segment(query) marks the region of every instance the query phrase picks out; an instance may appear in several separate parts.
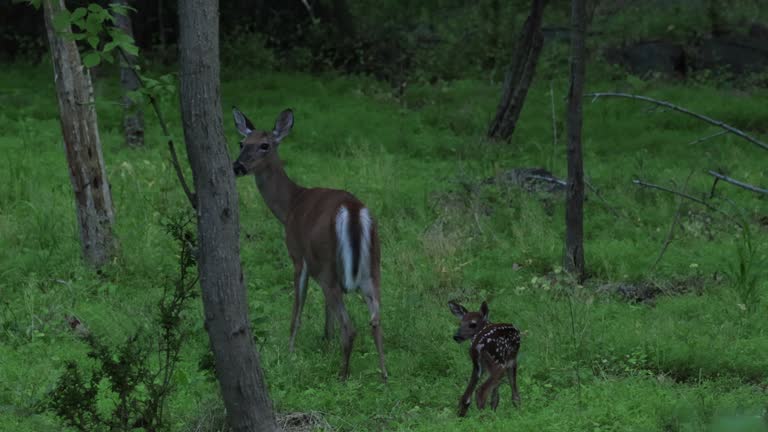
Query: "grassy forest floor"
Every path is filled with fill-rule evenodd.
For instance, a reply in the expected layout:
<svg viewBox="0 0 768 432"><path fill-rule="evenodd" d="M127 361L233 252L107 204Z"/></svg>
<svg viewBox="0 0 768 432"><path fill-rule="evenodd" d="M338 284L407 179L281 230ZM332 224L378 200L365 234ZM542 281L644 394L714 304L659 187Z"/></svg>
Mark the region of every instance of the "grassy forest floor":
<svg viewBox="0 0 768 432"><path fill-rule="evenodd" d="M358 333L348 382L335 378L340 359L338 343L324 343L322 294L312 282L295 354L287 353L293 278L279 224L262 202L252 179L240 179L241 243L251 314L265 318L255 322L263 365L277 412L316 412L337 430L758 431L768 430L768 286L765 266L754 265L751 271L758 281L758 297L745 298L728 274L745 242L735 218L739 206L759 248L755 261L765 263L768 201L721 182L711 203L734 217L729 217L666 193L638 188L632 179L683 189L705 199L713 182L706 169L720 169L747 183L768 186L767 153L729 134L692 145L688 143L719 130L687 117L629 100L586 100L584 138L586 176L602 197L589 190L585 209L585 251L590 280L582 287L572 285L560 273L564 218L562 202L495 185L468 187L513 167L541 167L565 178L564 114L567 74L539 77L531 90L514 139L509 145L486 144L481 138L496 106L500 85L476 80L410 86L401 102L393 98L385 85L363 78L241 71L223 73L223 107L236 105L261 127L270 127L281 108L293 107L297 123L280 150L288 172L298 183L348 189L369 205L379 220L382 243L383 326L391 382L381 384L364 302L355 295L346 297ZM74 313L104 340L115 345L153 321L165 284L178 271L173 242L161 226L165 217L187 205L169 163L165 141L149 111L146 149L128 149L122 144L118 81L97 80L96 99L106 162L116 210L120 256L98 276L82 266L73 203L61 138L50 67L5 65L0 74L0 231L0 431L62 431L56 417L40 409L68 360L86 361L86 347L68 329L63 317ZM519 369L522 409L512 409L510 387L502 386L498 412L470 410L467 419L456 419L455 407L471 370L466 345L458 345L450 338L458 325L445 303L458 298L472 309L489 300L492 321L511 322L524 331ZM765 137L768 133L768 91L695 83L592 79L588 91L628 91L668 100ZM168 408L172 430L205 430L200 425L222 416L215 381L197 365L209 349L198 298L185 316L188 331ZM658 295L644 302L630 302L610 291L641 286ZM183 139L176 97L162 102L178 143ZM679 207L679 223L662 261L653 267ZM225 123L231 155L236 155L238 139L226 109ZM102 389L103 410L112 404L108 389ZM553 140L553 101L558 141Z"/></svg>

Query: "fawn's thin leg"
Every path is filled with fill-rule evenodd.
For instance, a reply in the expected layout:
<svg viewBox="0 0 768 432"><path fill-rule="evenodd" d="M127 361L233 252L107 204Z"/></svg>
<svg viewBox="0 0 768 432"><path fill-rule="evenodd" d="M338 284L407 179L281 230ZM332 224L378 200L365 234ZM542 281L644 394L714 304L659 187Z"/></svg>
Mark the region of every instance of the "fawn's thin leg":
<svg viewBox="0 0 768 432"><path fill-rule="evenodd" d="M290 335L289 342L289 351L293 353L295 338L300 325L300 318L306 298L307 284L307 263L303 260L298 263L294 262L294 302L292 314Z"/></svg>
<svg viewBox="0 0 768 432"><path fill-rule="evenodd" d="M497 386L493 388L491 395L491 406L492 410L496 411L499 401L499 387L497 384Z"/></svg>
<svg viewBox="0 0 768 432"><path fill-rule="evenodd" d="M489 378L484 382L478 390L476 397L477 401L476 401L478 409L482 410L485 406L489 393L497 389L501 380L503 376L503 369L499 369L495 370L491 370Z"/></svg>
<svg viewBox="0 0 768 432"><path fill-rule="evenodd" d="M507 370L508 379L511 387L512 387L512 394L513 404L519 407L521 403L517 381L517 360L515 359L512 364Z"/></svg>
<svg viewBox="0 0 768 432"><path fill-rule="evenodd" d="M469 382L467 386L465 391L459 400L458 413L459 417L464 417L470 405L471 405L472 395L474 391L481 374L481 368L479 362L473 357L473 367Z"/></svg>
<svg viewBox="0 0 768 432"><path fill-rule="evenodd" d="M371 314L370 324L372 333L379 356L380 369L383 381L386 382L388 378L388 375L385 364L385 359L383 347L383 340L382 331L380 323L380 305L378 297L378 289L374 288L376 283L371 279L362 288L367 305Z"/></svg>

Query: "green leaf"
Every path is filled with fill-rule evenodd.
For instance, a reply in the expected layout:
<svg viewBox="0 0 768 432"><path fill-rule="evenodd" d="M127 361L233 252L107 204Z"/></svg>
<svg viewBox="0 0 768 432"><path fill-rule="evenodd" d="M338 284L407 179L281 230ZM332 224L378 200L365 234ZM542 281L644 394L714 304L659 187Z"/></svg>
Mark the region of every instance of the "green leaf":
<svg viewBox="0 0 768 432"><path fill-rule="evenodd" d="M89 44L93 49L97 49L99 42L99 37L95 36L89 36L87 39L87 40Z"/></svg>
<svg viewBox="0 0 768 432"><path fill-rule="evenodd" d="M138 55L139 49L135 45L131 44L129 45L121 45L121 48L129 54L134 56Z"/></svg>
<svg viewBox="0 0 768 432"><path fill-rule="evenodd" d="M87 12L86 8L81 7L74 10L71 15L71 21L75 21L81 19L85 16Z"/></svg>
<svg viewBox="0 0 768 432"><path fill-rule="evenodd" d="M86 67L90 68L94 67L100 63L101 59L101 57L98 52L92 52L94 51L87 53L83 58L83 63Z"/></svg>
<svg viewBox="0 0 768 432"><path fill-rule="evenodd" d="M118 45L116 42L112 41L107 43L106 43L104 47L103 48L103 52L107 53L108 52L112 51Z"/></svg>
<svg viewBox="0 0 768 432"><path fill-rule="evenodd" d="M103 9L99 4L95 3L91 3L88 7L89 12L98 13L104 10Z"/></svg>
<svg viewBox="0 0 768 432"><path fill-rule="evenodd" d="M54 16L53 21L53 27L57 32L61 32L69 29L70 23L70 14L67 10L63 10Z"/></svg>
<svg viewBox="0 0 768 432"><path fill-rule="evenodd" d="M122 15L127 15L129 11L135 12L138 10L128 5L123 4L111 3L110 5L109 3L109 8L113 11L118 13Z"/></svg>

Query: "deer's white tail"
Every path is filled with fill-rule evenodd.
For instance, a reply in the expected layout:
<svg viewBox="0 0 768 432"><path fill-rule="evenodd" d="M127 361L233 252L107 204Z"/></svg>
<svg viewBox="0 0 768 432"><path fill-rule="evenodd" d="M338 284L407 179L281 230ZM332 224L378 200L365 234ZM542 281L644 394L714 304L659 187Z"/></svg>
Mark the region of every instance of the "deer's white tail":
<svg viewBox="0 0 768 432"><path fill-rule="evenodd" d="M368 209L362 208L357 211L350 211L346 206L341 206L336 216L335 224L337 240L337 249L338 267L342 284L345 291L350 292L360 288L361 284L370 277L370 257L372 221Z"/></svg>

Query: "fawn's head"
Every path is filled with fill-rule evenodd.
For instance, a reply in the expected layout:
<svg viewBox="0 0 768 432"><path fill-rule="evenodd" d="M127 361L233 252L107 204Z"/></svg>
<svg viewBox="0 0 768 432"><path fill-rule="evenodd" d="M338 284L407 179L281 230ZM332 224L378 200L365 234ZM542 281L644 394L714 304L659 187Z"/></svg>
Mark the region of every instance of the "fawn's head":
<svg viewBox="0 0 768 432"><path fill-rule="evenodd" d="M245 137L240 142L240 153L237 159L233 164L233 169L236 176L244 176L250 174L257 174L272 162L278 162L279 158L277 150L280 142L292 129L294 121L292 111L288 108L278 115L274 128L270 131L264 131L256 130L251 121L241 112L237 108L233 108L233 114L236 127L239 133Z"/></svg>
<svg viewBox="0 0 768 432"><path fill-rule="evenodd" d="M448 303L451 312L461 320L459 327L454 336L454 340L459 343L465 340L470 339L479 331L489 323L489 309L485 300L482 304L479 312L468 312L465 307L453 301Z"/></svg>

